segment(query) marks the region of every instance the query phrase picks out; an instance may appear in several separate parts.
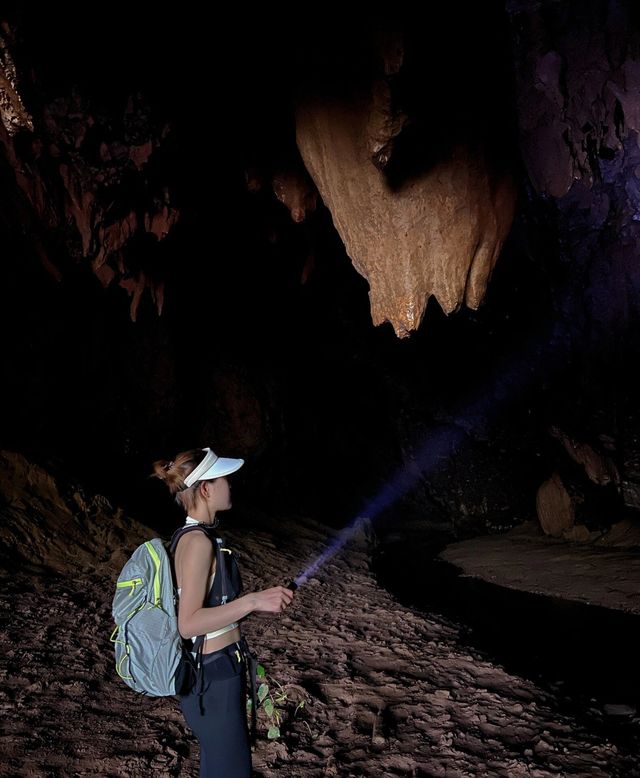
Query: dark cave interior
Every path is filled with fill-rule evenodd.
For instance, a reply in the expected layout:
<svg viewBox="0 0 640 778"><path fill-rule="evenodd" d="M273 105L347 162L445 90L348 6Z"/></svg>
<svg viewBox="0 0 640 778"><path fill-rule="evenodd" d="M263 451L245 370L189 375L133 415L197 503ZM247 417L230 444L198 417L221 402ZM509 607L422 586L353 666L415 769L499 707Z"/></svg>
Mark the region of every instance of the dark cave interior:
<svg viewBox="0 0 640 778"><path fill-rule="evenodd" d="M638 153L626 147L617 155L586 137L592 189L579 182L562 198L533 185L518 133L524 95L517 76L531 39L564 46L575 67L569 23L578 18L586 31L605 23L609 60L636 49L633 8L621 17L595 1L589 6L545 4L540 13L494 3L459 20L455 8L434 8L425 28L407 8L396 8L396 18L338 26L326 18L302 32L275 15L249 24L232 12L213 29L186 10L174 16L133 11L124 26L116 8L97 21L88 9L15 9L6 28L26 105L40 125L12 135L16 163L40 178L44 204L31 211L17 191L11 164L3 164L3 239L6 260L1 303L6 332L2 445L62 469L152 524L165 509L147 475L152 460L196 443L211 443L251 463L238 480L238 498L269 509L311 514L337 527L349 521L436 434L462 435L458 449L421 476L380 519L381 528L403 515L446 529L445 536L458 539L536 518L535 490L559 469L576 499L578 519L590 527L608 526L626 516L635 520L638 507L621 486L595 485L579 463L568 461L549 428L603 451L608 444L629 494L636 494L633 362L638 350L633 210L625 209L626 171ZM410 116L383 171L390 192L401 191L464 144L487 156L494 178L507 169L518 184L515 216L481 305L445 315L433 296L417 330L398 339L388 323L372 326L367 281L352 265L330 212L320 199L299 222L269 184L283 167L303 165L296 144L294 104L310 97L328 101L364 91L380 64L376 42L401 34L406 53L393 83L394 107ZM161 239L150 229L133 229L118 253L119 283L105 283L88 260L96 250L96 225L86 250L59 173L60 165L80 164L104 226L167 204L181 215ZM162 314L154 293L139 296L133 316L128 283L143 276L148 288L163 288ZM123 163L129 148L150 140L155 148L142 168ZM610 214L595 219L605 197ZM628 38L616 38L624 21Z"/></svg>
<svg viewBox="0 0 640 778"><path fill-rule="evenodd" d="M204 10L190 3L168 12L115 2L107 7L9 4L0 16L0 234L4 260L0 296L4 401L0 405L0 508L27 574L37 570L42 545L19 535L20 521L50 530L53 560L73 523L54 525L45 509L48 481L15 464L18 456L52 476L66 505L79 505L77 525L101 513L88 495L105 495L115 530L98 527L103 583L120 557L110 549L138 521L167 536L182 514L150 473L152 462L200 444L247 463L234 477L232 522L254 580L273 572L260 551L263 542L287 572L311 547L317 521L331 537L362 515L373 520L375 596L364 587L333 624L327 645L338 657L345 647L331 643L350 620L364 619L364 644L375 644L367 609L384 600L379 651L405 624L396 603L460 622L453 676L436 650L450 624L414 633L411 651L437 664L433 683L453 690L469 653L479 649L519 678L566 684L565 708L633 765L638 721L593 723L593 704L640 704L631 635L640 604L633 586L640 535L640 420L636 363L640 354L640 13L632 1L494 0L471 7L397 4L383 12L312 8L305 18L288 8ZM374 731L359 723L368 750L359 774L410 774L378 764ZM591 568L597 576L562 587L573 566ZM356 546L353 563L335 562L345 580L362 573ZM338 688L362 669L348 650ZM494 576L499 557L492 540L508 542L502 582ZM316 592L316 617L323 628L335 614ZM524 533L539 556L517 556ZM567 742L567 760L586 751L576 738ZM301 676L312 678L316 659L307 658ZM61 598L59 570L46 579ZM174 775L193 754L178 752ZM307 638L301 617L291 633ZM322 679L308 682L322 700ZM16 562L0 549L7 571Z"/></svg>

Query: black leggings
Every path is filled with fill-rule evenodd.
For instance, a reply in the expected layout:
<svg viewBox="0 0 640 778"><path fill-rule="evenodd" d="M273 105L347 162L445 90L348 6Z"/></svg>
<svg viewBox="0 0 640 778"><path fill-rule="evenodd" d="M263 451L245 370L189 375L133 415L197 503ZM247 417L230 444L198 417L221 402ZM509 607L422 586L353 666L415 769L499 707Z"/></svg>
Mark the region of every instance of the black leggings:
<svg viewBox="0 0 640 778"><path fill-rule="evenodd" d="M200 778L249 778L251 774L251 756L246 713L246 686L245 663L238 645L234 643L223 649L203 656L204 692L200 699L200 679L189 693L180 697L182 710L187 723L199 741L201 751Z"/></svg>

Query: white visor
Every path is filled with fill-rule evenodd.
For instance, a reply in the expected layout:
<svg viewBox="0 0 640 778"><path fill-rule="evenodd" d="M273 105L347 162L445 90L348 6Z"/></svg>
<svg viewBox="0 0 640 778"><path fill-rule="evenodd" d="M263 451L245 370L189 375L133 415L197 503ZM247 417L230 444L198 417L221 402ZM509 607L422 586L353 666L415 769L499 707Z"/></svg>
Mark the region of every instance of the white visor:
<svg viewBox="0 0 640 778"><path fill-rule="evenodd" d="M202 480L209 480L228 475L237 471L244 463L244 459L223 458L219 457L209 448L203 448L206 453L204 458L184 480L185 486L190 487Z"/></svg>

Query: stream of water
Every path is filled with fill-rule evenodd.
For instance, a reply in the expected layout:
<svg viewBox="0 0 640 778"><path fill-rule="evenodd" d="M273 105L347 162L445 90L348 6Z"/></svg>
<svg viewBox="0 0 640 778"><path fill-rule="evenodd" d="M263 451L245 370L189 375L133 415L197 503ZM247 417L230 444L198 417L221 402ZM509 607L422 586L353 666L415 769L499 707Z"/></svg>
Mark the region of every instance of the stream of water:
<svg viewBox="0 0 640 778"><path fill-rule="evenodd" d="M459 625L462 642L511 673L530 679L555 698L561 711L574 717L581 725L622 748L640 754L640 617L611 609L509 589L463 575L456 567L437 559L438 546L397 541L380 545L373 562L377 580L403 604L425 612L439 614Z"/></svg>

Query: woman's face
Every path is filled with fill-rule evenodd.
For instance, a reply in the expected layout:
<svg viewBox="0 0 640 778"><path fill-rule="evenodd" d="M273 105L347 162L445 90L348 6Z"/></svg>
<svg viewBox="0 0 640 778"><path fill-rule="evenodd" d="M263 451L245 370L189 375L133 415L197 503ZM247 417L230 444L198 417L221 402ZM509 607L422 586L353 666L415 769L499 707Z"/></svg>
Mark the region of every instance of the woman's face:
<svg viewBox="0 0 640 778"><path fill-rule="evenodd" d="M230 486L227 477L220 477L215 480L206 482L206 497L209 507L215 511L221 511L231 509L231 503Z"/></svg>

